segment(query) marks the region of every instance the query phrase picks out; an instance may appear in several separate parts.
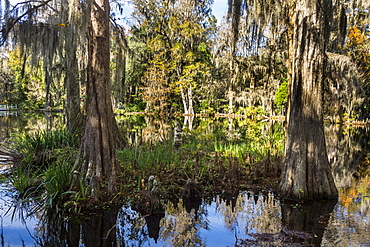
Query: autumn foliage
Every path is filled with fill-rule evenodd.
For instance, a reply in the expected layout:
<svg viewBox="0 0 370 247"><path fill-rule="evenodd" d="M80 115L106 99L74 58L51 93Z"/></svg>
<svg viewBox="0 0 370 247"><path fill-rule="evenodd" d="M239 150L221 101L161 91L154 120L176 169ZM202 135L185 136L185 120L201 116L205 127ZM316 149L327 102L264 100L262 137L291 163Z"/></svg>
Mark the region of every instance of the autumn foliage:
<svg viewBox="0 0 370 247"><path fill-rule="evenodd" d="M363 73L363 75L367 83L368 86L370 82L370 40L367 35L363 32L357 27L350 27L348 31L348 34L345 48L347 51L347 55L351 56L357 63L357 64Z"/></svg>

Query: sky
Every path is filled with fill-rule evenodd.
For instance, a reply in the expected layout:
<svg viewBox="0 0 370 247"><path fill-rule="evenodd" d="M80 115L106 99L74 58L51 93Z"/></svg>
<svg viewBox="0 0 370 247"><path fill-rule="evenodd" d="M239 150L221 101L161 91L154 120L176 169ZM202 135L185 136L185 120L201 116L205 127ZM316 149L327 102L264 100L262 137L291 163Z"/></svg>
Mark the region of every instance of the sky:
<svg viewBox="0 0 370 247"><path fill-rule="evenodd" d="M214 0L213 8L212 9L213 15L217 18L218 22L219 23L220 23L223 17L227 12L228 8L227 3L228 5L228 0ZM125 5L123 14L123 18L129 20L132 10L132 6L128 3L131 2L128 0L127 2L128 4Z"/></svg>
<svg viewBox="0 0 370 247"><path fill-rule="evenodd" d="M223 17L227 12L228 6L227 8L228 0L214 0L213 9L212 8L213 16L214 14L218 21L218 23L220 23ZM132 6L129 4L130 0L124 0L125 4L126 3L123 10L123 19L125 20L129 20L132 10ZM14 5L19 2L21 2L24 0L10 0L10 2L13 6ZM127 24L126 22L124 25Z"/></svg>
<svg viewBox="0 0 370 247"><path fill-rule="evenodd" d="M213 16L214 14L217 19L219 24L221 21L223 16L227 13L228 7L228 1L226 0L214 0L213 9Z"/></svg>

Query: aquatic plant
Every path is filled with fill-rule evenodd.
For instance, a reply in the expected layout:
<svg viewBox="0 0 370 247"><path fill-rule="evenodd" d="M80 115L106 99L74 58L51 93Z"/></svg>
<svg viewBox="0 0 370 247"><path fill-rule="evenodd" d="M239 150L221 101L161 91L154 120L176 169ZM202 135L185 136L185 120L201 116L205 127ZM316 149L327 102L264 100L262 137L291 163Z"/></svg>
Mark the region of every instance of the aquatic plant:
<svg viewBox="0 0 370 247"><path fill-rule="evenodd" d="M174 151L174 147L172 146L172 142L168 141L168 142L153 144L155 145L150 145L134 146L125 148L117 151L117 158L126 168L133 169L140 169L150 171L157 171L161 168L166 168L177 167L179 164L179 157Z"/></svg>
<svg viewBox="0 0 370 247"><path fill-rule="evenodd" d="M225 191L226 186L230 191L234 188L240 188L242 181L249 183L259 182L268 177L277 177L283 150L283 140L284 136L280 125L272 125L262 131L265 124L248 119L227 121L219 121L210 122L202 121L193 131L183 127L181 146L175 149L173 139L152 144L134 145L117 151L117 157L124 171L126 179L130 179L132 188L144 188L141 182L151 175L155 175L160 179L164 189L164 193L169 193L179 195L189 180L196 181L208 192ZM233 130L229 129L230 123L239 126Z"/></svg>
<svg viewBox="0 0 370 247"><path fill-rule="evenodd" d="M45 200L47 204L51 206L56 204L55 202L59 200L63 193L69 190L70 185L71 187L72 178L71 174L72 174L72 164L63 160L59 159L59 160L51 165L42 175L43 186L45 190Z"/></svg>
<svg viewBox="0 0 370 247"><path fill-rule="evenodd" d="M25 170L21 167L17 167L13 172L8 178L6 182L10 185L10 190L13 190L17 192L17 195L18 199L25 199L30 197L31 196L35 196L35 194L40 185L40 181L37 177L35 173L29 172Z"/></svg>
<svg viewBox="0 0 370 247"><path fill-rule="evenodd" d="M78 136L74 133L72 133L65 128L59 128L52 130L39 130L34 133L24 132L12 134L11 142L13 143L13 149L18 151L22 156L20 164L23 165L28 166L27 170L28 169L36 170L40 168L45 169L60 155L59 151L68 147L76 148L78 143Z"/></svg>
<svg viewBox="0 0 370 247"><path fill-rule="evenodd" d="M37 131L32 134L25 132L14 134L12 139L13 149L18 151L21 155L21 160L14 164L7 181L11 189L16 191L17 201L31 201L38 202L38 205L43 205L47 208L53 208L60 207L64 201L70 197L69 191L72 182L74 165L78 156L77 144L78 140L77 136L70 132L64 128L42 131ZM74 195L73 198L80 197L80 195ZM81 187L83 192L84 186Z"/></svg>

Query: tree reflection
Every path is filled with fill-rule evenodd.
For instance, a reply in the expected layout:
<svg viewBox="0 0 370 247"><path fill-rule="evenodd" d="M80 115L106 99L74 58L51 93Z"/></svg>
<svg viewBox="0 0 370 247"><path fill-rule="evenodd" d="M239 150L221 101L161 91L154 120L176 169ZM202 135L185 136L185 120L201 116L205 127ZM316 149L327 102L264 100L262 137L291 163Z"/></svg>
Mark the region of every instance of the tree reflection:
<svg viewBox="0 0 370 247"><path fill-rule="evenodd" d="M320 246L324 233L329 221L332 212L337 201L335 200L322 201L314 200L300 203L288 201L281 202L280 206L281 212L281 225L271 220L275 217L276 218L272 212L278 207L270 198L264 195L259 197L255 204L256 208L252 211L251 220L255 227L254 229L249 226L246 230L249 230L248 238L244 239L238 239L236 246ZM262 209L259 215L257 209L258 204ZM251 196L249 200L255 200L255 196ZM259 219L257 222L255 218Z"/></svg>
<svg viewBox="0 0 370 247"><path fill-rule="evenodd" d="M217 204L217 209L220 214L223 215L225 227L233 231L236 226L242 228L245 232L245 234L256 233L254 232L275 233L280 231L280 207L275 201L274 195L272 193L258 194L249 193L249 192L247 193L242 193L228 199L219 198L216 200Z"/></svg>
<svg viewBox="0 0 370 247"><path fill-rule="evenodd" d="M323 236L325 230L328 224L330 216L338 200L313 200L300 203L290 202L285 202L281 203L282 221L282 232L286 235L285 238L289 240L290 243L299 242L307 244L312 244L316 246L320 246Z"/></svg>
<svg viewBox="0 0 370 247"><path fill-rule="evenodd" d="M356 128L345 126L335 125L331 125L326 128L328 154L333 167L334 178L339 192L339 201L335 211L335 216L331 221L325 234L323 244L334 243L341 243L342 246L348 246L354 243L358 245L369 242L368 228L370 220L369 213L370 197L370 189L369 191L370 179L369 175L370 171L369 161L366 157L370 151L369 134L368 128L360 127Z"/></svg>
<svg viewBox="0 0 370 247"><path fill-rule="evenodd" d="M158 118L155 117L150 115L146 115L145 117L144 115L145 122L145 126L142 130L142 139L143 143L148 143L152 144L165 141L170 139L171 138L172 128L170 124L170 120L166 117Z"/></svg>
<svg viewBox="0 0 370 247"><path fill-rule="evenodd" d="M82 234L84 242L86 247L110 247L117 246L116 235L116 226L118 210L112 210L114 211L104 212L98 215L95 215L84 221L82 225Z"/></svg>
<svg viewBox="0 0 370 247"><path fill-rule="evenodd" d="M197 207L197 203L193 204L194 207L191 209L190 203L186 208L182 199L180 199L176 204L169 202L166 208L166 216L163 220L163 225L162 237L163 241L168 242L172 246L204 246L203 240L199 233L200 229L207 229L208 225L205 216L206 212L204 207Z"/></svg>
<svg viewBox="0 0 370 247"><path fill-rule="evenodd" d="M344 129L344 127L340 125L330 125L326 127L326 140L329 160L332 166L336 185L337 185L338 189L351 187L352 179L361 175L358 171L364 159L365 151L369 149L368 144L368 134L365 128L348 128Z"/></svg>
<svg viewBox="0 0 370 247"><path fill-rule="evenodd" d="M92 215L86 218L78 220L79 219L67 219L56 213L50 214L46 217L42 217L36 229L36 246L51 247L57 246L62 247L66 246L71 247L77 247L82 244L87 247L108 247L121 246L117 240L116 224L117 220L118 209L114 210Z"/></svg>
<svg viewBox="0 0 370 247"><path fill-rule="evenodd" d="M33 113L27 113L23 112L15 116L0 116L0 140L5 140L11 137L13 132L18 132L22 131L29 132L39 131L41 129L46 129L49 127L62 126L64 119L62 115L58 114L53 114L53 120L50 124L45 115Z"/></svg>
<svg viewBox="0 0 370 247"><path fill-rule="evenodd" d="M148 229L149 237L154 239L155 243L157 243L159 237L160 227L160 223L161 219L165 216L164 211L163 213L159 213L153 214L150 215L145 217L146 224Z"/></svg>
<svg viewBox="0 0 370 247"><path fill-rule="evenodd" d="M328 227L324 235L323 245L327 246L331 243L335 243L335 245L348 246L367 246L370 241L369 227L370 223L370 176L366 176L353 183L350 188L340 189L340 200L335 209L335 217L332 218Z"/></svg>

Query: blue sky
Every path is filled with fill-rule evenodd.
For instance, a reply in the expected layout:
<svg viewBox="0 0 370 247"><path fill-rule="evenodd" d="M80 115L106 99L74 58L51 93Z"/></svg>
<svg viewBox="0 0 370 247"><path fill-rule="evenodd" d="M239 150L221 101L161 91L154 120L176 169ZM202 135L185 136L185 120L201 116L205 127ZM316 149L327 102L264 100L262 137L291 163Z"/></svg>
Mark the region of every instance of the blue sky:
<svg viewBox="0 0 370 247"><path fill-rule="evenodd" d="M214 14L217 19L219 24L221 22L222 18L226 13L228 8L227 5L228 0L214 0L213 9L213 16ZM124 11L123 15L124 19L129 19L132 11L132 6L131 8L130 4L126 4L125 8L124 6ZM128 0L127 2L129 2Z"/></svg>
<svg viewBox="0 0 370 247"><path fill-rule="evenodd" d="M221 21L223 16L226 14L227 10L227 0L214 0L213 9L213 13L217 19L219 24ZM125 4L126 3L124 8L123 19L129 20L132 10L132 8L130 4L129 5L130 0L124 0ZM22 2L22 0L10 0L10 2L13 6L14 5L19 2Z"/></svg>
<svg viewBox="0 0 370 247"><path fill-rule="evenodd" d="M214 0L213 9L213 13L217 19L219 24L221 22L222 18L227 12L228 7L227 4L228 1L226 0Z"/></svg>

